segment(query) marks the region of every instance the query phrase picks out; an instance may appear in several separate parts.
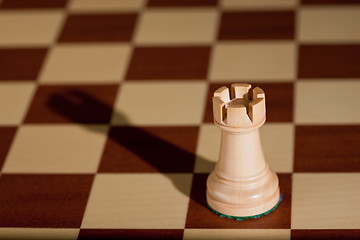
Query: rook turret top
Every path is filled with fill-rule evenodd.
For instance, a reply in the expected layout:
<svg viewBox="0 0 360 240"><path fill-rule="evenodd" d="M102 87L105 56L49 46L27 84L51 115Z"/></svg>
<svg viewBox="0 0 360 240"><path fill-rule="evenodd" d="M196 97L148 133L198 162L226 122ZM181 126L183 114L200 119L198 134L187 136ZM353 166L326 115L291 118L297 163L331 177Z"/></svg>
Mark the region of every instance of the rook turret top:
<svg viewBox="0 0 360 240"><path fill-rule="evenodd" d="M265 121L265 93L261 88L257 87L251 89L251 84L236 83L231 85L231 95L228 88L224 86L218 89L214 92L213 103L213 108L214 122L218 125L222 127L234 128L249 129L260 127Z"/></svg>

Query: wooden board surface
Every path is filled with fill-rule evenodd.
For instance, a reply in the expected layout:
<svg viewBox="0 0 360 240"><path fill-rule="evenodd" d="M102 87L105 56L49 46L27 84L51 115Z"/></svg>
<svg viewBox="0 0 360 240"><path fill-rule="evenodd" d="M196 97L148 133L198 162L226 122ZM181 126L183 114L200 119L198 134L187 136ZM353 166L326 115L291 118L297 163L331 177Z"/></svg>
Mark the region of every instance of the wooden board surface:
<svg viewBox="0 0 360 240"><path fill-rule="evenodd" d="M0 0L0 239L105 239L246 239L360 239L360 31L360 1L318 1L314 0L292 1L201 0L197 1L125 0L44 0L40 1ZM205 202L206 178L217 160L221 132L212 122L211 95L217 88L234 82L248 82L263 89L266 93L267 121L260 131L265 155L271 167L278 173L283 200L276 211L258 219L239 221L218 217L207 208Z"/></svg>

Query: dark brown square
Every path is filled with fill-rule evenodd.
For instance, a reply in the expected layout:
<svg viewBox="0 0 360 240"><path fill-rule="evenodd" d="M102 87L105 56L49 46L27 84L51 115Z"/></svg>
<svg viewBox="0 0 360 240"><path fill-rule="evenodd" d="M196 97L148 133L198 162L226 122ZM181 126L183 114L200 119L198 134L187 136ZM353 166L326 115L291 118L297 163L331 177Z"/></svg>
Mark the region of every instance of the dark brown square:
<svg viewBox="0 0 360 240"><path fill-rule="evenodd" d="M360 140L360 126L296 126L295 137L295 154L294 171L299 172L360 172L360 150L359 146Z"/></svg>
<svg viewBox="0 0 360 240"><path fill-rule="evenodd" d="M139 79L157 79L161 80L178 79L184 80L189 79L205 79L207 76L207 72L209 61L210 51L210 47L139 47L134 50L127 75L126 79L134 80Z"/></svg>
<svg viewBox="0 0 360 240"><path fill-rule="evenodd" d="M46 228L79 228L82 220L93 179L93 175L33 175L3 174L0 179L0 227L20 227L29 228L33 227Z"/></svg>
<svg viewBox="0 0 360 240"><path fill-rule="evenodd" d="M266 99L266 122L292 122L293 118L293 100L294 96L293 83L251 83L252 87L259 87L263 89L265 93ZM230 90L230 84L222 83L212 83L209 88L205 112L204 121L208 123L213 121L212 98L215 90L223 86L227 86Z"/></svg>
<svg viewBox="0 0 360 240"><path fill-rule="evenodd" d="M112 112L112 106L118 89L118 85L44 85L38 87L25 119L25 123L69 123L73 122L80 123L109 123Z"/></svg>
<svg viewBox="0 0 360 240"><path fill-rule="evenodd" d="M79 235L78 240L85 239L91 240L92 239L114 240L117 239L135 239L133 240L146 239L153 240L157 239L162 240L171 239L178 240L182 240L184 229L81 229Z"/></svg>
<svg viewBox="0 0 360 240"><path fill-rule="evenodd" d="M294 39L295 19L295 15L293 11L254 11L248 12L242 11L240 12L223 12L221 18L220 29L218 37L221 40L232 40L241 39L245 40L272 39Z"/></svg>
<svg viewBox="0 0 360 240"><path fill-rule="evenodd" d="M356 240L360 239L360 230L358 229L328 229L324 230L316 229L313 229L309 230L291 230L291 240L337 240L339 239Z"/></svg>
<svg viewBox="0 0 360 240"><path fill-rule="evenodd" d="M191 195L187 217L186 228L206 228L229 229L272 229L270 228L283 229L290 228L291 222L291 194L292 178L291 174L278 174L280 185L280 189L282 196L282 201L275 210L266 215L256 219L247 219L242 221L221 217L211 211L206 205L206 182L208 174L195 174L194 177L192 186Z"/></svg>
<svg viewBox="0 0 360 240"><path fill-rule="evenodd" d="M137 17L137 14L97 14L89 15L82 14L78 15L69 15L66 21L59 38L59 42L98 42L131 41Z"/></svg>
<svg viewBox="0 0 360 240"><path fill-rule="evenodd" d="M301 78L360 78L360 45L350 45L300 45L299 52L298 77Z"/></svg>
<svg viewBox="0 0 360 240"><path fill-rule="evenodd" d="M189 0L149 0L148 5L150 7L183 7L190 6L188 7L205 6L216 6L218 2L217 0L195 0L197 1Z"/></svg>
<svg viewBox="0 0 360 240"><path fill-rule="evenodd" d="M63 8L67 5L67 0L3 0L1 5L0 3L1 8L11 9L32 8Z"/></svg>
<svg viewBox="0 0 360 240"><path fill-rule="evenodd" d="M198 134L198 127L144 127L140 128L134 127L111 127L108 138L100 165L99 172L192 172L194 167L195 154Z"/></svg>
<svg viewBox="0 0 360 240"><path fill-rule="evenodd" d="M48 49L40 48L30 48L12 49L0 49L0 80L36 80L46 55Z"/></svg>
<svg viewBox="0 0 360 240"><path fill-rule="evenodd" d="M17 127L0 127L0 169L1 169L6 158L8 152L12 143L13 139L17 129Z"/></svg>

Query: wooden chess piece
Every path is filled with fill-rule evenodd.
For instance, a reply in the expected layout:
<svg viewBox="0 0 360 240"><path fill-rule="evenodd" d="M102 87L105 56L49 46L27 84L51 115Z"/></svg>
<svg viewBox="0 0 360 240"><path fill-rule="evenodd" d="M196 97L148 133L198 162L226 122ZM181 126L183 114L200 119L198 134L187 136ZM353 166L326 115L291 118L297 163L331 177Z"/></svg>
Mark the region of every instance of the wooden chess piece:
<svg viewBox="0 0 360 240"><path fill-rule="evenodd" d="M231 84L231 100L228 87L221 87L214 92L213 103L213 112L215 124L221 128L221 145L219 159L215 167L215 170L211 172L207 180L207 203L210 208L217 213L229 217L238 219L258 217L267 213L276 208L280 200L280 194L278 178L275 172L270 169L264 157L259 134L259 128L265 123L265 93L258 87L251 90L251 84Z"/></svg>

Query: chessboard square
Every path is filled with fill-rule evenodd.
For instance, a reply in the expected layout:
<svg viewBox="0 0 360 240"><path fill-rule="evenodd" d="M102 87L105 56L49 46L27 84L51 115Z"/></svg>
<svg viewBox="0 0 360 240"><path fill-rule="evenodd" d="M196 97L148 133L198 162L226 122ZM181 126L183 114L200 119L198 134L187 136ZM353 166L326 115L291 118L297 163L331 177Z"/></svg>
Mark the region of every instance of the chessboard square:
<svg viewBox="0 0 360 240"><path fill-rule="evenodd" d="M216 27L217 15L216 9L175 9L174 10L164 9L149 10L145 11L141 18L135 39L135 42L139 44L176 44L180 45L185 44L197 44L201 43L206 44L210 44L214 39Z"/></svg>
<svg viewBox="0 0 360 240"><path fill-rule="evenodd" d="M360 124L360 111L354 110L360 108L360 94L348 94L349 91L356 93L360 91L360 82L356 81L349 81L338 79L340 81L316 81L298 82L296 87L295 114L295 120L297 124Z"/></svg>
<svg viewBox="0 0 360 240"><path fill-rule="evenodd" d="M244 11L236 12L232 11L230 12L223 12L222 15L220 25L220 30L218 35L218 39L223 40L270 40L293 39L295 30L295 16L294 11L250 11L248 12Z"/></svg>
<svg viewBox="0 0 360 240"><path fill-rule="evenodd" d="M41 82L48 83L117 83L122 80L130 52L130 46L121 44L107 44L87 45L66 44L62 45L58 45L54 48L53 48L45 65L43 73L40 79Z"/></svg>
<svg viewBox="0 0 360 240"><path fill-rule="evenodd" d="M35 84L27 82L0 82L0 125L9 125L14 124L16 125L21 123L27 110L28 104L32 97L35 89Z"/></svg>
<svg viewBox="0 0 360 240"><path fill-rule="evenodd" d="M276 209L269 214L256 219L248 219L241 222L232 219L221 217L213 212L207 207L206 200L206 181L209 174L194 174L189 206L186 224L186 228L215 229L270 229L274 228L279 229L290 229L291 209L291 174L278 174L279 180L280 190L282 197L282 201Z"/></svg>
<svg viewBox="0 0 360 240"><path fill-rule="evenodd" d="M302 42L322 42L320 43L329 42L342 42L340 43L360 41L360 32L359 27L355 23L360 21L360 7L348 6L338 6L336 7L323 7L319 8L315 7L304 7L300 9L299 16L299 40Z"/></svg>
<svg viewBox="0 0 360 240"><path fill-rule="evenodd" d="M46 125L39 126L35 125L23 125L18 131L3 167L3 172L8 173L92 173L96 172L101 156L107 133L107 127L99 125L58 125L54 126Z"/></svg>
<svg viewBox="0 0 360 240"><path fill-rule="evenodd" d="M206 91L207 86L205 82L200 81L182 82L154 82L126 82L122 85L119 96L115 104L115 113L113 114L112 123L116 125L200 125L202 117Z"/></svg>
<svg viewBox="0 0 360 240"><path fill-rule="evenodd" d="M73 12L97 12L97 13L121 11L135 11L140 9L144 4L144 0L75 0L71 2L70 9Z"/></svg>
<svg viewBox="0 0 360 240"><path fill-rule="evenodd" d="M359 0L301 0L301 4L304 5L317 5L319 6L332 4L330 5L336 5L341 4L339 5L350 4L358 4L359 2Z"/></svg>
<svg viewBox="0 0 360 240"><path fill-rule="evenodd" d="M101 239L109 240L114 239L134 239L167 240L171 239L174 240L183 240L183 235L184 229L81 229L77 240Z"/></svg>
<svg viewBox="0 0 360 240"><path fill-rule="evenodd" d="M185 80L204 79L207 77L207 73L211 49L211 47L140 47L135 48L132 57L126 78L131 80L142 79L168 80L175 79Z"/></svg>
<svg viewBox="0 0 360 240"><path fill-rule="evenodd" d="M33 1L25 0L2 0L2 4L1 2L0 8L5 9L22 9L41 8L47 8L45 9L54 8L64 8L69 0L37 0Z"/></svg>
<svg viewBox="0 0 360 240"><path fill-rule="evenodd" d="M360 200L360 191L358 185L353 183L360 182L360 173L351 173L295 173L293 176L292 212L291 229L360 229L360 205L358 204Z"/></svg>
<svg viewBox="0 0 360 240"><path fill-rule="evenodd" d="M139 173L150 172L171 172L175 173L188 172L193 172L196 146L198 137L198 127L112 127L109 132L107 141L99 168L99 172L105 173L127 172L135 172Z"/></svg>
<svg viewBox="0 0 360 240"><path fill-rule="evenodd" d="M109 123L111 118L112 108L118 89L118 85L40 85L37 90L34 96L25 120L25 123Z"/></svg>
<svg viewBox="0 0 360 240"><path fill-rule="evenodd" d="M215 165L218 160L220 148L221 138L221 129L214 124L203 124L200 129L197 147L196 153L195 170L196 173L209 173L214 170Z"/></svg>
<svg viewBox="0 0 360 240"><path fill-rule="evenodd" d="M319 6L323 5L327 5L331 4L332 5L336 5L341 4L339 5L350 4L358 4L360 3L359 0L301 0L301 4L304 5L319 5Z"/></svg>
<svg viewBox="0 0 360 240"><path fill-rule="evenodd" d="M149 0L148 3L148 7L189 7L212 6L216 6L218 1L219 0L199 0L195 1L191 0Z"/></svg>
<svg viewBox="0 0 360 240"><path fill-rule="evenodd" d="M5 160L11 145L17 129L16 127L0 127L0 169L1 169Z"/></svg>
<svg viewBox="0 0 360 240"><path fill-rule="evenodd" d="M229 10L240 9L248 9L246 10L259 9L266 10L275 9L279 10L280 9L292 9L296 8L297 0L223 0L219 3L221 3L222 8Z"/></svg>
<svg viewBox="0 0 360 240"><path fill-rule="evenodd" d="M104 42L127 41L131 41L133 33L137 16L137 14L133 13L120 13L118 14L73 14L68 16L65 23L61 33L59 37L59 42Z"/></svg>
<svg viewBox="0 0 360 240"><path fill-rule="evenodd" d="M47 48L2 48L0 51L0 80L36 80L47 52Z"/></svg>
<svg viewBox="0 0 360 240"><path fill-rule="evenodd" d="M291 240L301 240L305 239L310 240L321 239L326 240L326 239L330 240L335 239L359 239L360 237L360 229L308 229L300 230L292 229L291 232Z"/></svg>
<svg viewBox="0 0 360 240"><path fill-rule="evenodd" d="M360 153L358 144L360 141L360 126L351 126L296 126L295 153L294 171L299 172L360 172Z"/></svg>
<svg viewBox="0 0 360 240"><path fill-rule="evenodd" d="M295 75L295 55L296 47L294 43L288 42L245 42L243 43L220 43L215 46L211 64L210 75L210 80L214 81L244 80L248 81L255 80L261 80L263 81L276 79L278 81L290 81L294 79Z"/></svg>
<svg viewBox="0 0 360 240"><path fill-rule="evenodd" d="M276 172L291 173L293 170L293 163L294 129L293 124L289 123L267 123L260 128L260 135L264 153L265 157L268 162L270 167Z"/></svg>
<svg viewBox="0 0 360 240"><path fill-rule="evenodd" d="M308 44L304 45L300 45L299 49L298 66L298 77L306 79L317 78L325 78L337 80L340 78L360 78L360 70L359 66L360 58L360 44L336 44L332 45L328 44L319 45L313 45Z"/></svg>
<svg viewBox="0 0 360 240"><path fill-rule="evenodd" d="M192 178L192 174L97 174L87 206L81 228L99 228L144 229L181 229L185 227L185 223Z"/></svg>
<svg viewBox="0 0 360 240"><path fill-rule="evenodd" d="M39 240L44 239L49 239L76 240L79 233L79 229L74 229L68 228L70 229L63 228L59 229L55 228L14 228L8 227L10 228L0 228L0 239L35 239Z"/></svg>
<svg viewBox="0 0 360 240"><path fill-rule="evenodd" d="M266 114L266 122L293 122L293 109L294 87L294 83L274 82L256 82L251 84L254 87L259 87L264 90L266 97L266 105L267 109ZM206 105L205 109L204 122L208 123L213 122L213 118L212 99L214 91L223 86L226 86L230 88L230 83L211 83L208 92Z"/></svg>
<svg viewBox="0 0 360 240"><path fill-rule="evenodd" d="M54 41L62 20L64 16L63 12L59 11L2 11L0 18L0 46L16 46L23 45L28 46L35 45L50 45Z"/></svg>
<svg viewBox="0 0 360 240"><path fill-rule="evenodd" d="M266 100L266 122L293 122L293 113L294 91L294 84L292 83L271 82L267 83L261 83L253 83L252 86L256 86L261 88L265 92Z"/></svg>
<svg viewBox="0 0 360 240"><path fill-rule="evenodd" d="M254 239L272 240L276 239L281 240L290 240L290 229L185 229L184 234L184 240L203 239L213 240L222 239L227 239L231 240L240 239Z"/></svg>
<svg viewBox="0 0 360 240"><path fill-rule="evenodd" d="M0 181L0 227L41 228L79 228L82 220L91 187L93 180L93 175L52 175L42 174L38 175L28 174L23 175L19 174L2 174Z"/></svg>

